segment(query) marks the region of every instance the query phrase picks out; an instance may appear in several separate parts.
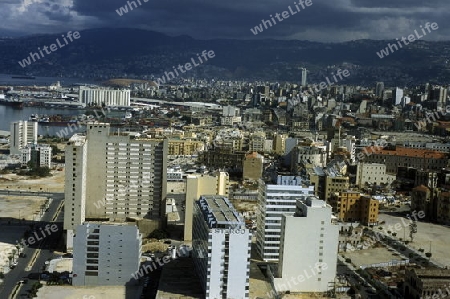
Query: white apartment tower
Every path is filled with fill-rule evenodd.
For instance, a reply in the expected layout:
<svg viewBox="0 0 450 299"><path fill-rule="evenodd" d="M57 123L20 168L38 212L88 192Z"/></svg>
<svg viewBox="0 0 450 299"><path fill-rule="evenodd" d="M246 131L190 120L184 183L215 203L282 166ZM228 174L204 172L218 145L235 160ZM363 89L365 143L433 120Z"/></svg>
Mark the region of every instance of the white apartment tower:
<svg viewBox="0 0 450 299"><path fill-rule="evenodd" d="M249 231L245 226L245 222L226 197L211 195L201 196L194 206L193 247L193 256L194 264L199 276L206 295L205 299L227 298L238 299L249 298L249 279L250 265L251 235Z"/></svg>
<svg viewBox="0 0 450 299"><path fill-rule="evenodd" d="M166 139L133 138L129 135L115 135L110 133L110 125L105 123L88 123L87 132L83 149L87 158L85 165L77 165L72 168L66 167L66 178L71 176L70 172L77 172L79 167L85 168L86 177L84 181L84 187L80 188L83 195L76 198L76 200L84 200L85 209L84 218L89 219L96 219L101 218L112 221L122 221L127 218L146 219L153 221L155 225L161 223L165 215L165 206L163 202L166 196L166 186L167 152L168 144ZM72 192L72 186L66 184L66 196ZM68 155L66 152L66 161L74 160L70 150ZM71 210L65 208L65 217L70 217ZM73 145L69 144L68 149Z"/></svg>
<svg viewBox="0 0 450 299"><path fill-rule="evenodd" d="M99 88L90 88L81 86L79 90L79 101L81 105L87 106L91 105L98 106L104 106L108 107L113 106L130 106L130 90L118 90Z"/></svg>
<svg viewBox="0 0 450 299"><path fill-rule="evenodd" d="M124 285L131 280L130 276L139 269L141 254L142 238L137 227L133 225L116 225L96 223L86 223L77 227L77 233L74 239L73 264L73 275L72 284L75 286L93 286Z"/></svg>
<svg viewBox="0 0 450 299"><path fill-rule="evenodd" d="M273 283L278 292L325 292L329 290L336 275L338 245L339 225L332 220L332 207L316 197L309 197L304 200L298 200L297 203L295 214L286 214L282 216L282 228L280 254L277 274L274 278Z"/></svg>
<svg viewBox="0 0 450 299"><path fill-rule="evenodd" d="M304 198L314 194L314 186L303 186L301 178L293 176L278 176L277 185L265 184L261 179L259 182L259 197L258 202L259 212L257 216L257 250L262 259L266 261L277 261L279 257L279 253L281 232L281 225L282 215L286 213L295 213L297 199Z"/></svg>
<svg viewBox="0 0 450 299"><path fill-rule="evenodd" d="M302 71L301 84L302 87L306 87L307 85L307 69L305 68L301 68Z"/></svg>
<svg viewBox="0 0 450 299"><path fill-rule="evenodd" d="M33 144L37 144L38 132L38 122L16 121L18 122L12 122L10 126L10 154L17 155L21 155L21 149L25 147L29 143Z"/></svg>

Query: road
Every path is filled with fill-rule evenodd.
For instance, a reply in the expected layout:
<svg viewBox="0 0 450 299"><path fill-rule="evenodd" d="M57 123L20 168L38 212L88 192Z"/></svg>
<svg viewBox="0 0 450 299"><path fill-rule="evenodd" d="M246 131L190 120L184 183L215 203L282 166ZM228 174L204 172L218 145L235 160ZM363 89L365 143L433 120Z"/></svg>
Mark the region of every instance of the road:
<svg viewBox="0 0 450 299"><path fill-rule="evenodd" d="M26 254L26 258L18 258L18 265L7 274L5 276L4 282L0 287L0 298L8 298L17 287L17 298L28 295L28 291L31 287L34 281L30 280L27 284L18 285L18 282L25 278L31 273L38 273L42 272L42 268L47 260L54 256L50 248L54 248L62 235L63 225L63 215L62 210L64 193L32 192L16 191L9 191L1 190L0 194L18 195L29 196L34 196L38 193L39 195L53 198L47 212L45 212L40 222L35 222L35 227L45 227L46 224L55 224L58 226L58 230L47 236L31 247L25 247L22 252Z"/></svg>

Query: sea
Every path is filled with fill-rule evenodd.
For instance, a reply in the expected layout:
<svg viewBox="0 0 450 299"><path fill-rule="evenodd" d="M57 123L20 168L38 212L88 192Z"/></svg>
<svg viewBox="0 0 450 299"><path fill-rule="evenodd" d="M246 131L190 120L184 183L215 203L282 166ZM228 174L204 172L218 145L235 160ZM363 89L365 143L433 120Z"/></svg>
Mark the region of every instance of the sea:
<svg viewBox="0 0 450 299"><path fill-rule="evenodd" d="M37 107L24 107L23 109L19 109L7 106L0 105L0 130L6 131L10 131L10 123L14 121L25 120L29 120L29 117L33 114L38 114L39 116L48 115L68 115L73 116L85 113L85 110L79 109L65 109ZM35 77L35 79L13 79L11 74L0 74L0 86L48 86L59 81L62 86L71 86L75 84L94 84L99 82L95 82L91 79L70 78L56 77ZM55 134L68 126L57 126L42 124L38 124L38 134L41 135L58 136ZM70 133L84 132L85 128L81 126L77 127L73 127Z"/></svg>

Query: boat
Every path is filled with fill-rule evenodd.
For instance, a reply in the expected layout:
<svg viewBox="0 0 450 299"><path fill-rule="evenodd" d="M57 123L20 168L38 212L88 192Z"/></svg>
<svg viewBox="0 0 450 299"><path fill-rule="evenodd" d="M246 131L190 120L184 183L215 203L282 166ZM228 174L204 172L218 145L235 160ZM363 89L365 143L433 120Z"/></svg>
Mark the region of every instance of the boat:
<svg viewBox="0 0 450 299"><path fill-rule="evenodd" d="M20 100L16 99L14 99L0 98L0 105L9 106L10 106L17 109L22 109L24 104L24 102Z"/></svg>
<svg viewBox="0 0 450 299"><path fill-rule="evenodd" d="M35 76L23 75L14 75L10 77L13 79L36 79L36 77Z"/></svg>
<svg viewBox="0 0 450 299"><path fill-rule="evenodd" d="M29 121L38 121L39 119L39 118L38 114L31 114L29 118Z"/></svg>

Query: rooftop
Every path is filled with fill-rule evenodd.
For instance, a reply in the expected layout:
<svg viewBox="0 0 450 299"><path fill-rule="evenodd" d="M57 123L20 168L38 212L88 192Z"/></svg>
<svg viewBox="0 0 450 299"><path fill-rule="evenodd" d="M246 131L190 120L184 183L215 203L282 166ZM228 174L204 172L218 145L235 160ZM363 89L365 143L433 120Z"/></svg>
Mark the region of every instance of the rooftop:
<svg viewBox="0 0 450 299"><path fill-rule="evenodd" d="M217 224L226 225L236 225L245 226L245 223L239 214L235 209L227 197L215 195L202 195L197 203L202 211L203 212L204 218L210 228L217 227Z"/></svg>

